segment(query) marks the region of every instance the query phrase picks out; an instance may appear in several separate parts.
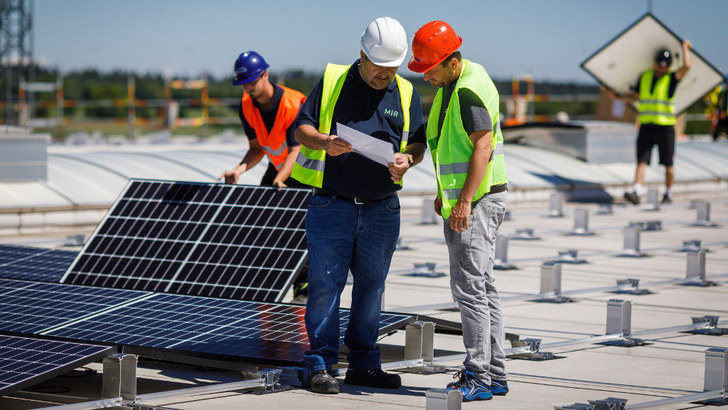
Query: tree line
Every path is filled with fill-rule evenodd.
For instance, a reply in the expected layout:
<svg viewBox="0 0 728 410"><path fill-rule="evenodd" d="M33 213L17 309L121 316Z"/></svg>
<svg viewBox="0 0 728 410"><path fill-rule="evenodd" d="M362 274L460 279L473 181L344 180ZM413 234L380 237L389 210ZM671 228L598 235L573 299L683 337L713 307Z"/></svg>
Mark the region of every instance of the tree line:
<svg viewBox="0 0 728 410"><path fill-rule="evenodd" d="M63 84L63 100L91 102L128 99L128 78L133 77L135 85L135 99L140 100L165 100L165 83L170 80L160 73L138 73L124 70L100 71L96 69L88 69L66 72L61 76L57 70L39 67L35 71L35 82L56 82L60 78ZM225 100L231 103L226 106L210 106L210 116L235 116L239 99L243 93L240 87L231 85L230 78L223 78L207 75L209 98ZM89 104L64 108L64 117L73 119L118 118L127 116L127 107ZM598 95L598 85L592 84L569 82L550 82L536 81L535 86L536 94L561 95ZM322 75L295 69L276 73L270 72L271 80L302 92L308 94ZM436 90L419 75L403 75L411 81L425 102L431 99ZM512 95L512 79L494 79L502 100ZM138 104L136 108L136 118L155 118L158 114L158 107ZM172 99L200 99L200 90L174 90ZM56 115L56 107L52 104L38 105L34 114L38 117L51 117ZM33 97L35 101L54 101L56 97L54 92L35 92ZM180 115L184 117L186 109L195 111L195 107L180 107ZM5 90L5 77L0 77L0 90ZM525 85L520 86L521 93L525 92ZM173 78L176 79L189 80L194 78ZM16 99L18 90L13 91ZM17 88L17 84L13 84L12 88Z"/></svg>

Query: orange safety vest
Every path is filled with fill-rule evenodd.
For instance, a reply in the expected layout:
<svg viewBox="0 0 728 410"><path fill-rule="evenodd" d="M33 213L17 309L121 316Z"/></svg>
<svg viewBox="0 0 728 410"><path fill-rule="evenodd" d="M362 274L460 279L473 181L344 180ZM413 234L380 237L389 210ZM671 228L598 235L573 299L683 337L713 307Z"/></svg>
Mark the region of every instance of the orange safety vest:
<svg viewBox="0 0 728 410"><path fill-rule="evenodd" d="M295 90L282 86L278 86L283 89L283 93L278 108L275 121L273 127L269 132L257 107L253 104L253 100L247 93L243 93L241 104L244 117L255 131L258 142L264 150L277 170L279 170L286 158L288 153L288 146L286 140L286 131L296 118L300 107L306 99L305 95Z"/></svg>

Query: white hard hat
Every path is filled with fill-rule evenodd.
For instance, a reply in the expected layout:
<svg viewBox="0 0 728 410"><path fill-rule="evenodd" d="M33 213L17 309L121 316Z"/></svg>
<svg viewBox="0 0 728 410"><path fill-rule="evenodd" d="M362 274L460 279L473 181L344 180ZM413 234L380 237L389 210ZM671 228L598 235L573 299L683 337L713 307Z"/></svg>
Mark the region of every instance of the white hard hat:
<svg viewBox="0 0 728 410"><path fill-rule="evenodd" d="M380 17L371 22L363 33L361 39L361 48L369 59L376 65L388 67L397 67L401 65L408 51L408 43L405 31L401 24L395 19L388 17Z"/></svg>

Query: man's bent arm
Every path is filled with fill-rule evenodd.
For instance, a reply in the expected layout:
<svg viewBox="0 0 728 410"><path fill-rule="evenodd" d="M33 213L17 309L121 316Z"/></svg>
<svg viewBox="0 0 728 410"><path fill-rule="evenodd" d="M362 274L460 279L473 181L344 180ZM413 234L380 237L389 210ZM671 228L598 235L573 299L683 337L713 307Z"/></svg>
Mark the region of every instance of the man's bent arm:
<svg viewBox="0 0 728 410"><path fill-rule="evenodd" d="M466 179L457 202L451 213L450 220L450 228L457 232L468 229L468 220L471 210L471 203L485 175L493 148L491 142L491 137L492 131L488 130L475 131L469 136L474 145L474 149L470 160Z"/></svg>

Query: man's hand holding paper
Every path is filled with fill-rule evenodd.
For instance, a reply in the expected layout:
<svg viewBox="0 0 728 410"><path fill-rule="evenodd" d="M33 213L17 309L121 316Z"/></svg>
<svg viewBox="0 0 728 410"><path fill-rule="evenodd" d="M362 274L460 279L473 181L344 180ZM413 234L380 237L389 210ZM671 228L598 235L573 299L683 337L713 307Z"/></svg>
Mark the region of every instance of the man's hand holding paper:
<svg viewBox="0 0 728 410"><path fill-rule="evenodd" d="M377 139L340 123L337 123L337 130L338 138L349 143L355 152L376 162L388 167L390 163L395 162L394 154L390 143Z"/></svg>

